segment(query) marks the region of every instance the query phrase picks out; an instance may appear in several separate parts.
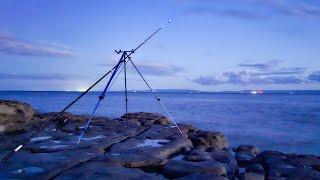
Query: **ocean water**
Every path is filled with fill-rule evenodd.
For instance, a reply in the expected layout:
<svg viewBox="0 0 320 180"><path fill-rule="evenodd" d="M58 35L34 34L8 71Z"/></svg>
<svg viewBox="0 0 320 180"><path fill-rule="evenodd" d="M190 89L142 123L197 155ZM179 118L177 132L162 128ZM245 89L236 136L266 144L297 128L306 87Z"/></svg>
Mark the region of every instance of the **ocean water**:
<svg viewBox="0 0 320 180"><path fill-rule="evenodd" d="M241 144L250 144L258 146L262 150L277 150L290 153L315 154L320 155L320 95L316 93L287 94L280 94L276 93L259 95L243 94L231 94L195 93L190 94L184 93L167 93L163 92L158 95L174 118L177 123L186 123L205 130L218 131L222 132L226 135L231 146L235 146ZM0 92L0 99L16 100L28 103L34 106L38 111L43 112L59 111L72 100L79 95L79 92ZM129 112L135 112L139 111L150 112L157 112L165 115L165 113L151 93L129 93ZM106 97L99 108L96 114L113 118L118 117L125 113L124 94L119 92L110 92ZM94 92L87 95L72 107L69 111L78 114L90 114L99 96L99 92Z"/></svg>

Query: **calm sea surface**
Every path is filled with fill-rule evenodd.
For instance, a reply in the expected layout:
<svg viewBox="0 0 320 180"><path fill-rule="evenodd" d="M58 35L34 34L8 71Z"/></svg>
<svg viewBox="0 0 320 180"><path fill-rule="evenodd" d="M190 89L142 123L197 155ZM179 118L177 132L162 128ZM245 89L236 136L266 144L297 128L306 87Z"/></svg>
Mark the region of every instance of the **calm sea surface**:
<svg viewBox="0 0 320 180"><path fill-rule="evenodd" d="M238 94L214 94L204 93L196 94L174 93L157 93L177 122L191 124L199 128L207 130L220 131L225 133L231 145L235 146L239 144L251 144L256 145L263 150L269 149L287 152L310 154L316 154L320 155L320 95L305 94L301 95L279 94L250 95ZM0 92L0 99L16 100L29 103L41 112L59 111L73 99L80 94L77 92ZM148 93L129 93L129 111L134 112L139 111L165 113L154 99L152 95ZM97 115L107 116L113 118L121 116L125 111L124 97L122 93L113 92L108 94L98 110ZM94 92L87 95L71 108L70 111L77 114L90 114L98 98L99 94Z"/></svg>

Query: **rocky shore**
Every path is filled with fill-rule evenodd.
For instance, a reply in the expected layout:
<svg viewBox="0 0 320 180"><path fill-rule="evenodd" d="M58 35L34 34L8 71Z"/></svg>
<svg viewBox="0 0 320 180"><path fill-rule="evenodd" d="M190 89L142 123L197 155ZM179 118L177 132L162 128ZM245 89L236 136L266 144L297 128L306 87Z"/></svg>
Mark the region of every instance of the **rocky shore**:
<svg viewBox="0 0 320 180"><path fill-rule="evenodd" d="M273 180L288 179L320 179L320 157L313 155L307 155L287 154L275 151L266 151L260 152L259 148L251 145L241 145L237 147L230 147L223 133L204 131L188 125L179 124L183 134L176 129L165 116L157 114L138 112L140 113L128 113L117 119L111 119L104 117L94 117L89 130L77 148L76 143L81 127L87 119L88 115L74 115L68 112L62 115L69 118L70 122L61 129L57 129L53 123L43 130L38 136L33 138L23 149L19 151L6 163L0 164L0 179L215 179L219 180L230 179L260 180L267 179ZM30 105L17 102L0 100L0 157L2 157L18 144L31 135L33 131L49 122L49 118L53 113L38 113Z"/></svg>

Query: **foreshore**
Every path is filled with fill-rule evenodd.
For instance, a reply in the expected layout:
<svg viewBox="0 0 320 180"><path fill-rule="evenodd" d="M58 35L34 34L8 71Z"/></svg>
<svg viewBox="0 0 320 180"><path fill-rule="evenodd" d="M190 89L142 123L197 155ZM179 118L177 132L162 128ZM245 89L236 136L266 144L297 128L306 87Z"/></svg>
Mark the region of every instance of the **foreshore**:
<svg viewBox="0 0 320 180"><path fill-rule="evenodd" d="M56 128L54 123L50 121L50 117L56 113L46 113L36 112L31 105L19 102L0 100L0 158L4 157L7 153L25 140L39 127L49 124L38 136L32 138L30 142L13 156L7 163L0 163L0 179L219 179L262 179L320 179L320 157L313 155L306 155L288 154L270 150L260 152L259 148L253 145L241 145L237 147L230 147L224 133L204 131L185 124L178 124L183 133L181 134L167 117L157 114L141 112L135 113L128 113L117 119L110 119L106 117L94 117L89 129L77 148L76 144L82 127L88 118L88 115L76 115L69 113L63 113L61 118L68 118L69 122L61 129Z"/></svg>

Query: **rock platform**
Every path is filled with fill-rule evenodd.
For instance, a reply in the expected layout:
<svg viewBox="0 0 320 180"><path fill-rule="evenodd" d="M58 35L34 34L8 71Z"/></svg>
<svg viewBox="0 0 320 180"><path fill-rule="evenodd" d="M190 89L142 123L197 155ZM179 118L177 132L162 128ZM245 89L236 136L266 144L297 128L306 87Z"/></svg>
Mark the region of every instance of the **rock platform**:
<svg viewBox="0 0 320 180"><path fill-rule="evenodd" d="M262 179L278 180L283 179L320 179L320 157L313 155L305 155L287 154L275 151L266 151L260 152L258 147L250 145L241 145L237 147L230 147L226 138L223 133L217 132L204 131L186 124L179 124L182 134L170 122L168 118L159 114L139 112L126 114L116 119L111 119L104 117L94 117L89 130L85 135L78 147L76 146L78 135L82 133L80 129L88 118L88 115L74 115L70 113L65 113L61 116L70 118L69 123L61 129L57 129L53 123L49 122L49 117L55 113L39 113L33 110L30 105L6 101L5 105L0 100L0 126L4 127L0 135L0 157L2 157L18 144L31 135L37 128L50 123L38 136L33 138L24 148L19 151L6 163L0 164L0 179L214 179L218 180L235 179L257 180ZM14 128L14 123L7 129L5 124L19 118L19 128ZM14 116L14 111L24 115ZM10 111L4 106L10 106ZM20 111L14 109L19 107ZM3 107L7 111L2 111ZM8 112L12 114L6 116Z"/></svg>

